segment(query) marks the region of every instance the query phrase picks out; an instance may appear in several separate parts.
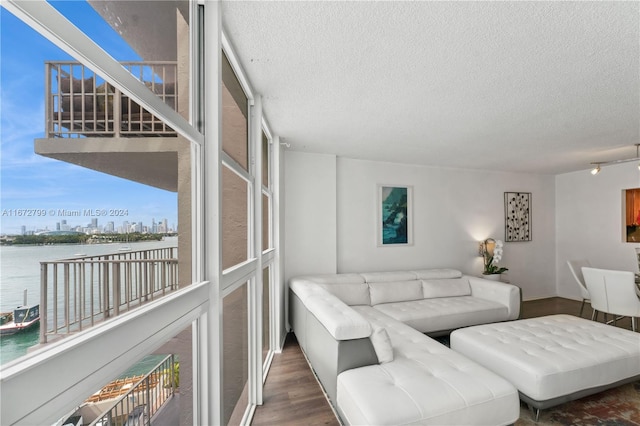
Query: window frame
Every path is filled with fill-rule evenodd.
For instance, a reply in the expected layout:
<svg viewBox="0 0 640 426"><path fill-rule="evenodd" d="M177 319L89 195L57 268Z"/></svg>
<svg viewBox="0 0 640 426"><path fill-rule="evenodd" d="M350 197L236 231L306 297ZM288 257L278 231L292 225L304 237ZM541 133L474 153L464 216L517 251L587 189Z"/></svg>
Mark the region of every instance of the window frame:
<svg viewBox="0 0 640 426"><path fill-rule="evenodd" d="M271 190L269 230L273 244L263 255L260 242L261 234L261 199L264 188L256 183L256 177L261 180L260 161L254 161L252 191L254 202L252 206L254 257L235 267L222 272L220 257L210 253L220 253L220 223L205 222L208 217L220 218L220 169L227 160L221 153L220 116L220 59L223 49L251 102L250 134L258 134L250 143L254 150L254 159L260 159L262 130L275 141L263 114L261 99L255 95L221 26L221 7L219 2L206 3L190 0L190 117L188 121L148 91L146 87L46 1L5 0L1 5L43 36L169 125L190 142L192 183L192 284L164 298L59 342L50 344L4 366L0 372L0 383L17 395L24 394L13 390L29 386L38 381L57 380L56 389L44 388L37 394L16 404L4 394L0 407L2 424L26 423L41 424L63 416L69 408L76 406L99 386L191 324L193 330L194 424L215 424L221 420L221 310L223 295L241 279L252 281L254 306L250 306L252 351L250 403L243 422L248 422L256 404L262 403L262 385L269 363L262 363L261 324L262 270L269 266L274 279L270 283L275 304L270 302L270 353L276 349L277 335L282 341L278 310L284 304L274 296L282 292L281 284L275 285L281 274L277 235L279 227L274 202L279 192ZM62 381L54 372L88 356L103 360L90 366L80 363ZM279 145L275 145L269 163L270 173L277 174ZM219 55L205 55L204 45L215 48ZM202 85L205 80L219 83L207 85L202 97Z"/></svg>

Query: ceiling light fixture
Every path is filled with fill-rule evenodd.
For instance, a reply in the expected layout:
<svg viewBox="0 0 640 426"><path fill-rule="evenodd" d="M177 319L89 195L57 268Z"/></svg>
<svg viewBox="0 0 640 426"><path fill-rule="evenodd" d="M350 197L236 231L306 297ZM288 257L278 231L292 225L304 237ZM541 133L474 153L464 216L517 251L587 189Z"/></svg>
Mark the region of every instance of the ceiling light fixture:
<svg viewBox="0 0 640 426"><path fill-rule="evenodd" d="M626 163L627 162L638 161L638 168L640 171L640 144L633 144L636 148L636 157L633 158L616 160L601 162L595 162L589 163L596 166L591 170L591 174L594 175L598 174L600 171L602 166L614 164Z"/></svg>

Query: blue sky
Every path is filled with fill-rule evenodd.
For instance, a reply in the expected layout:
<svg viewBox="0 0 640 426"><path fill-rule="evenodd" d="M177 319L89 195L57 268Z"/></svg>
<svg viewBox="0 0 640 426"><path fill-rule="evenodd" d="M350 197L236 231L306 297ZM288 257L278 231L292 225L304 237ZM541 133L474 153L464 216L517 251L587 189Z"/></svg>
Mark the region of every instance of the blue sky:
<svg viewBox="0 0 640 426"><path fill-rule="evenodd" d="M55 229L56 223L63 219L70 225L85 225L91 221L91 217L62 217L56 213L60 210L111 209L127 210L128 216L99 218L99 225L111 220L118 226L124 221L141 222L149 226L153 217L157 221L167 218L170 227L177 223L177 194L153 188L67 163L36 155L34 151L34 139L44 137L44 88L45 60L74 60L72 58L4 9L0 9L0 234L18 234L23 224L29 231L44 228ZM51 3L64 15L118 60L141 60L85 1L61 1ZM44 216L15 216L25 209L44 211Z"/></svg>

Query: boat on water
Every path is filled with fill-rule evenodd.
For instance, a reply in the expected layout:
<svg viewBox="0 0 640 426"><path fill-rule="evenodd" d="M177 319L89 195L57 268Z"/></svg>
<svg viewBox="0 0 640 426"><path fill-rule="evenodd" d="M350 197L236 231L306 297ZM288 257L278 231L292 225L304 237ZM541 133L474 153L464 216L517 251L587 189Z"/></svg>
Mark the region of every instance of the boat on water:
<svg viewBox="0 0 640 426"><path fill-rule="evenodd" d="M11 312L0 313L0 335L9 335L28 330L40 322L40 315L39 304L31 305L27 305L27 291L25 288L24 293L24 303L16 308Z"/></svg>
<svg viewBox="0 0 640 426"><path fill-rule="evenodd" d="M29 306L20 306L16 308L11 312L0 313L0 335L10 335L27 330L39 323L40 319L39 304Z"/></svg>

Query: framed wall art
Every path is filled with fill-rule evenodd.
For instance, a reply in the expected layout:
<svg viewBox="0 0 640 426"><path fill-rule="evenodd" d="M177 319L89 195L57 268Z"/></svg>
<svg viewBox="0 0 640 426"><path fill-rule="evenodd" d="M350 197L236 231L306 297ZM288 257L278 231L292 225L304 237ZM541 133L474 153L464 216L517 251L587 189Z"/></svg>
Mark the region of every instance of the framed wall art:
<svg viewBox="0 0 640 426"><path fill-rule="evenodd" d="M625 237L623 241L631 243L636 243L640 242L640 188L633 188L629 189L623 190L624 213L625 221Z"/></svg>
<svg viewBox="0 0 640 426"><path fill-rule="evenodd" d="M510 242L531 241L532 237L531 228L531 193L523 192L504 192L505 218L505 241Z"/></svg>
<svg viewBox="0 0 640 426"><path fill-rule="evenodd" d="M413 220L412 213L412 186L386 185L378 185L377 220L377 242L378 246L387 246L410 245L413 243L412 236L412 225Z"/></svg>

